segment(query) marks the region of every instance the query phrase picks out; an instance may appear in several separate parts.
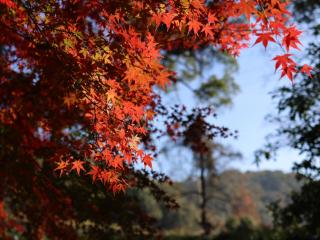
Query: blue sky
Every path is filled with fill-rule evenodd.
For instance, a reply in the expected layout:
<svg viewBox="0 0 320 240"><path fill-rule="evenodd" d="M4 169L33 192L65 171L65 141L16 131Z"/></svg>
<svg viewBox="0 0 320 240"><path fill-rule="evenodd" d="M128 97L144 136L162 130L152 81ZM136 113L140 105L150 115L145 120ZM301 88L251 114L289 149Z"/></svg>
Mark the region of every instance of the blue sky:
<svg viewBox="0 0 320 240"><path fill-rule="evenodd" d="M225 168L235 168L242 171L271 170L281 170L287 172L291 170L293 162L299 159L298 153L291 149L285 148L280 151L277 156L277 161L263 161L257 166L254 162L254 152L264 145L266 136L274 131L276 126L268 122L265 118L267 114L276 114L276 103L271 97L270 92L281 86L287 86L292 84L288 79L284 78L280 80L279 75L274 72L274 63L271 59L275 56L274 49L266 50L258 45L244 50L238 58L239 70L234 76L241 89L239 93L235 96L233 106L222 111L218 112L218 116L214 123L226 126L233 130L239 130L238 139L230 139L224 140L225 143L230 145L236 150L240 151L243 155L243 159L226 164ZM176 151L167 159L160 159L155 166L172 177L181 176L190 171L191 159L191 153L186 151ZM181 85L177 94L171 97L177 99L177 95L183 104L192 107L195 103L189 90ZM166 97L166 101L171 102L170 97Z"/></svg>
<svg viewBox="0 0 320 240"><path fill-rule="evenodd" d="M239 64L239 71L235 74L235 78L241 88L241 92L235 96L233 107L220 114L216 121L239 131L238 139L235 140L231 139L227 141L236 149L242 152L243 156L243 160L231 164L231 166L244 170L252 170L277 169L285 171L290 171L293 162L299 158L298 153L289 148L285 148L280 151L276 161L262 161L258 167L253 163L254 159L254 151L262 147L265 142L265 137L274 131L276 126L265 120L266 115L271 113L276 114L276 102L271 97L270 92L279 87L285 85L291 85L290 81L284 78L280 80L279 75L274 73L274 63L272 60L272 54L261 47L257 46L243 50L238 60Z"/></svg>
<svg viewBox="0 0 320 240"><path fill-rule="evenodd" d="M230 127L239 131L239 136L238 140L232 140L228 142L237 149L241 151L244 157L242 161L235 162L230 165L243 171L250 170L281 170L287 172L292 170L293 162L301 160L298 151L285 147L278 152L277 161L262 161L258 167L253 163L254 159L254 152L266 142L265 138L268 134L273 133L277 126L269 122L265 119L267 114L277 115L276 100L272 99L270 92L282 86L290 86L291 82L286 78L280 79L279 73L275 73L272 58L276 55L277 51L273 44L265 50L263 46L256 46L244 49L238 59L239 67L239 71L235 74L235 78L242 91L234 98L234 106L220 114L217 120L222 123ZM305 26L300 26L300 29L304 32L301 39L302 45L300 47L301 51L295 51L296 59L301 63L308 63L308 59L305 58L307 45L313 41L312 30Z"/></svg>

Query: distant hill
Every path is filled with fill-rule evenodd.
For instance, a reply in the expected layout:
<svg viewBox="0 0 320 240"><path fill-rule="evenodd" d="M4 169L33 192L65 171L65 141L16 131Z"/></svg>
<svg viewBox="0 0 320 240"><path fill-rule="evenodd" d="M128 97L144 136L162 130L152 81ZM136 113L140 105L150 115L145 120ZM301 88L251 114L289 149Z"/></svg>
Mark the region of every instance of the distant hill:
<svg viewBox="0 0 320 240"><path fill-rule="evenodd" d="M299 191L301 184L295 179L294 174L286 174L280 171L262 171L260 172L248 172L243 175L248 178L248 188L257 206L260 217L263 224L270 224L271 220L267 210L266 206L275 201L280 201L283 205L287 204L289 200L289 196L292 191Z"/></svg>
<svg viewBox="0 0 320 240"><path fill-rule="evenodd" d="M208 214L211 220L216 226L217 229L221 228L224 224L226 220L233 218L247 218L251 219L253 223L261 225L271 225L271 216L267 209L267 205L273 202L278 201L285 205L289 200L288 196L290 192L299 190L300 186L293 174L284 173L280 171L267 171L247 172L243 173L236 170L228 170L221 173L218 178L214 180L214 187L210 188L210 192L213 198L210 200ZM160 220L161 227L170 232L177 234L186 234L195 233L200 230L198 226L199 218L199 211L198 207L199 201L199 197L196 193L199 188L199 183L194 179L190 179L182 182L175 182L172 187L166 188L177 200L180 205L180 209L176 211L168 211L163 207L158 205L156 201L146 194L142 196L146 208L151 214Z"/></svg>

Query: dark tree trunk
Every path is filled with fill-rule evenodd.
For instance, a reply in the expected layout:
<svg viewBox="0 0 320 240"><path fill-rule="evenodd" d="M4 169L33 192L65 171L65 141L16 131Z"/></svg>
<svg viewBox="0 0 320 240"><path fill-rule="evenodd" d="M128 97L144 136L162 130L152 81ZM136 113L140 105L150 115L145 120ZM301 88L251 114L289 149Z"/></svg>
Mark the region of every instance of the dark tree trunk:
<svg viewBox="0 0 320 240"><path fill-rule="evenodd" d="M206 209L207 211L207 195L206 182L205 169L206 171L205 164L205 160L203 154L200 154L200 186L201 184L200 190L201 204L200 202L201 216L201 220L200 224L203 230L203 236L207 237L208 236L210 235L212 228L212 227L207 218Z"/></svg>

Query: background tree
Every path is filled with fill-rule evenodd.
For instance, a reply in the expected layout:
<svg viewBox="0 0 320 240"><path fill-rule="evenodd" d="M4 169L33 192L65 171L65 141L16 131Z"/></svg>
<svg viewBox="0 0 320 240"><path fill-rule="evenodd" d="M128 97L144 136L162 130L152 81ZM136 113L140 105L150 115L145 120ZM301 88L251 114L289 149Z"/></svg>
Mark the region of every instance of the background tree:
<svg viewBox="0 0 320 240"><path fill-rule="evenodd" d="M214 238L214 240L221 240L225 239L236 240L244 239L257 240L268 240L273 239L273 235L271 231L267 228L263 227L257 227L248 219L244 219L238 220L230 219L227 223L225 228L219 235Z"/></svg>
<svg viewBox="0 0 320 240"><path fill-rule="evenodd" d="M163 61L166 66L176 72L176 83L173 88L183 85L194 97L195 102L199 100L199 103L212 105L216 111L224 106L228 106L232 104L232 98L234 94L238 92L239 88L234 79L233 74L237 69L237 65L235 59L228 55L219 51L215 48L210 46L204 46L199 49L191 50L185 50L181 49L167 52ZM192 172L193 177L199 173L200 187L199 191L193 190L191 194L197 195L201 199L199 204L201 211L199 222L207 236L211 231L213 226L207 218L206 214L207 210L207 203L212 198L212 194L214 178L217 176L216 161L220 161L228 155L232 158L239 154L233 152L225 146L212 139L204 140L199 141L208 149L208 153L200 155L194 151ZM195 122L191 124L184 134L187 135L182 145L191 147L194 150L190 144L190 140L195 142L199 140L199 134L205 134L196 131L201 131L201 126ZM214 72L215 67L223 70L223 74L218 75ZM197 85L192 84L194 80L197 80ZM173 148L179 147L174 142ZM172 149L166 144L165 149ZM166 152L167 156L170 156L170 152Z"/></svg>
<svg viewBox="0 0 320 240"><path fill-rule="evenodd" d="M193 194L198 195L200 202L199 206L201 211L200 224L203 230L203 236L209 236L212 231L214 227L213 223L208 219L208 206L210 201L214 198L215 188L217 185L216 181L218 176L217 161L223 161L226 157L228 161L233 158L238 158L241 156L239 153L233 152L222 144L215 143L208 135L205 120L200 116L193 121L192 121L184 133L184 145L190 147L193 153L195 168L197 173L199 173L199 182L200 186L198 192L197 190L192 192Z"/></svg>
<svg viewBox="0 0 320 240"><path fill-rule="evenodd" d="M179 86L185 87L194 97L194 101L205 105L209 104L213 106L215 111L223 107L231 105L233 95L237 93L239 88L234 79L233 74L237 69L237 64L234 58L226 54L211 46L201 46L201 49L180 49L166 52L163 62L167 67L176 72L176 82L171 88L178 91ZM209 151L205 154L194 153L192 164L192 174L185 173L185 176L193 178L199 178L199 191L194 189L190 192L182 193L188 195L192 194L199 199L199 207L201 211L199 218L199 223L202 228L206 236L212 231L213 225L206 215L208 202L212 199L215 179L218 175L217 170L216 161L222 162L224 158L230 157L224 160L228 161L241 155L233 151L216 140L208 139L205 141L201 140L199 145L203 144ZM188 135L181 144L195 150L190 144L190 140L195 142L199 141L199 136L202 127L196 122L191 124L184 134ZM170 158L170 150L175 149L180 146L175 143L171 144L169 148L166 142L165 147L166 156ZM216 74L214 69L223 70L223 74ZM193 84L196 79L197 85ZM181 161L180 158L175 160ZM173 171L175 170L173 165Z"/></svg>

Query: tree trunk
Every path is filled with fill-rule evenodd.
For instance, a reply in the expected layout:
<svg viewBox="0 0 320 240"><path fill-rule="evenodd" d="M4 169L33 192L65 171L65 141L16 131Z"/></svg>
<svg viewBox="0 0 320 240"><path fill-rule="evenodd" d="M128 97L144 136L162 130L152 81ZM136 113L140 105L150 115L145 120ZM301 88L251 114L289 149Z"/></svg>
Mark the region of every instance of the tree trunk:
<svg viewBox="0 0 320 240"><path fill-rule="evenodd" d="M205 160L203 154L200 154L200 193L201 201L200 205L201 215L201 220L200 224L203 230L203 236L206 237L210 235L212 228L211 224L208 221L206 212L207 208L207 195L205 169Z"/></svg>

